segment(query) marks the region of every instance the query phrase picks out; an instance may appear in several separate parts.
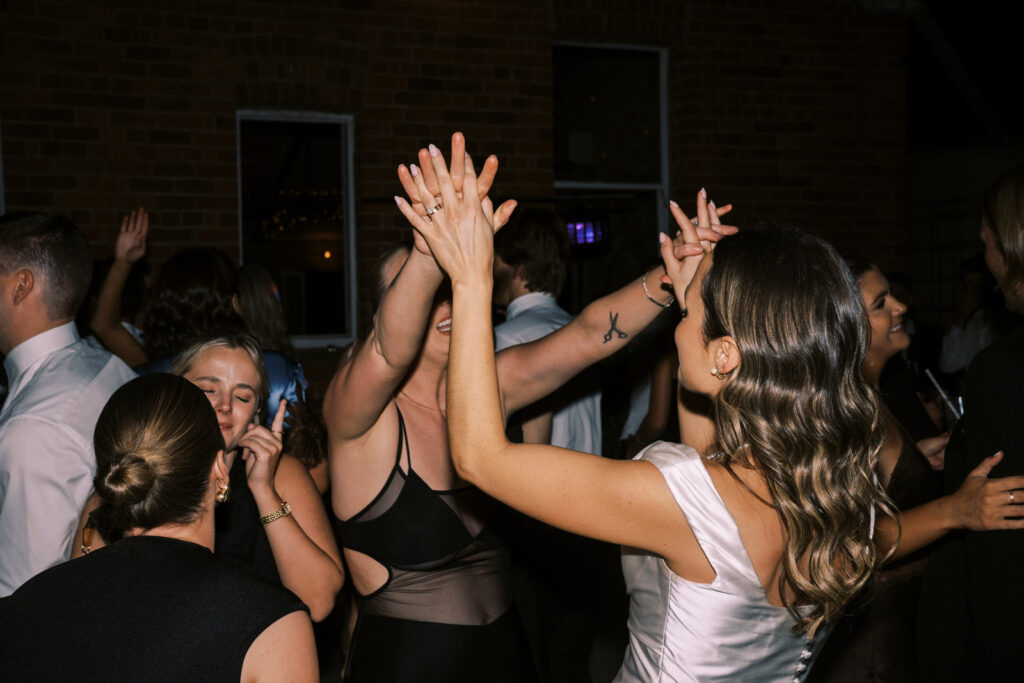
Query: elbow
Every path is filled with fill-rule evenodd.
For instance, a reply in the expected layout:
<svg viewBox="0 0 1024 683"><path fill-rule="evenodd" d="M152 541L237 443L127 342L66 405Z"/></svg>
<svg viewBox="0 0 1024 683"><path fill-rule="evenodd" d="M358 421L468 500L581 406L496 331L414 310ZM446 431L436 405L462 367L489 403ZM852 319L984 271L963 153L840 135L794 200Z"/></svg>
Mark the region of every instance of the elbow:
<svg viewBox="0 0 1024 683"><path fill-rule="evenodd" d="M325 581L323 586L314 594L301 597L309 610L311 621L316 622L322 621L332 613L336 603L336 598L343 584L344 576L340 571L335 570L329 581Z"/></svg>
<svg viewBox="0 0 1024 683"><path fill-rule="evenodd" d="M335 600L334 596L325 596L321 599L306 601L306 605L309 610L311 620L315 623L319 623L332 613L335 604Z"/></svg>
<svg viewBox="0 0 1024 683"><path fill-rule="evenodd" d="M453 464L457 475L463 480L475 483L473 467L472 456L468 451L473 450L458 446L453 444L450 450Z"/></svg>

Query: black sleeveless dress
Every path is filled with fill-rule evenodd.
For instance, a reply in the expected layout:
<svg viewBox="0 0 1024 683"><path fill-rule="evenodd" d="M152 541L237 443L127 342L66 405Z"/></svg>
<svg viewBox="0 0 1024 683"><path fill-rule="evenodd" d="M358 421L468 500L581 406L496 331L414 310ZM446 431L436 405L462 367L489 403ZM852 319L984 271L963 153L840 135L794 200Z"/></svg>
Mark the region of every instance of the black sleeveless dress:
<svg viewBox="0 0 1024 683"><path fill-rule="evenodd" d="M388 580L374 593L359 597L359 615L346 674L347 681L536 681L526 640L517 612L512 608L508 552L502 539L487 524L495 502L473 486L443 491L430 489L412 467L404 419L398 410L399 436L395 464L385 485L372 502L347 521L336 521L344 547L367 555L387 568ZM403 454L406 460L406 473L400 467Z"/></svg>
<svg viewBox="0 0 1024 683"><path fill-rule="evenodd" d="M290 613L307 609L292 593L215 558L208 549L188 542L158 536L133 536L42 572L0 603L0 653L0 681L239 681L245 655L255 639L271 624Z"/></svg>
<svg viewBox="0 0 1024 683"><path fill-rule="evenodd" d="M914 683L921 680L916 653L916 627L918 606L929 549L925 547L885 566L876 572L867 590L847 609L849 613L837 622L810 673L807 683L831 683L875 681ZM907 510L933 500L941 495L941 473L934 471L907 432L893 420L894 427L900 430L903 440L900 454L885 490L899 510Z"/></svg>

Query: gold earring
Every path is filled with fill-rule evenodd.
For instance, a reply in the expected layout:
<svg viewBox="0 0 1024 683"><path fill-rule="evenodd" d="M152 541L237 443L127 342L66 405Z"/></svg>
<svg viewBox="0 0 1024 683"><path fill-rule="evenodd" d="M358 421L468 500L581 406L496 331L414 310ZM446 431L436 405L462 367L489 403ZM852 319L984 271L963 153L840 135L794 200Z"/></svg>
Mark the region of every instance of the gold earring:
<svg viewBox="0 0 1024 683"><path fill-rule="evenodd" d="M221 504L226 503L230 497L230 484L224 485L221 479L217 479L218 492L215 495L215 501Z"/></svg>
<svg viewBox="0 0 1024 683"><path fill-rule="evenodd" d="M716 367L711 369L710 374L716 378L720 380L726 379L728 373L721 371Z"/></svg>

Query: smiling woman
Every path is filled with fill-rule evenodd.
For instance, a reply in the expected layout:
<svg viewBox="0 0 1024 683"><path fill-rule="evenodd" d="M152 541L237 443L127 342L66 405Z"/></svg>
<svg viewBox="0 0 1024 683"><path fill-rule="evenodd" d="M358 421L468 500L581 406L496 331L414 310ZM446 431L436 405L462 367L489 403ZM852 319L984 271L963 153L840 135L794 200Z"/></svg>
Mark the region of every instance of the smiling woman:
<svg viewBox="0 0 1024 683"><path fill-rule="evenodd" d="M289 454L282 454L281 433L285 412L279 409L269 430L258 423L267 390L266 374L258 345L250 336L222 336L195 344L184 351L175 362L172 370L200 388L213 406L226 448L224 459L230 474L226 480L218 479L215 551L218 556L246 566L262 577L284 585L305 602L314 620L321 620L330 613L344 578L340 557L318 491L304 466ZM92 508L92 500L84 511L74 555L83 554L103 544L101 539L87 536L86 521Z"/></svg>

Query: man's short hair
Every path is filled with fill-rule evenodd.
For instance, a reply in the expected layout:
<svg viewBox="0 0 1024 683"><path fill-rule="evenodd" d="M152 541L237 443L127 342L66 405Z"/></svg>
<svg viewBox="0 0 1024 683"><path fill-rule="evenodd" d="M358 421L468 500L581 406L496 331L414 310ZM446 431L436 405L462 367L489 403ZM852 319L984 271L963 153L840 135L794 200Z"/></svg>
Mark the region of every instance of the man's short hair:
<svg viewBox="0 0 1024 683"><path fill-rule="evenodd" d="M496 255L512 268L521 268L526 288L532 292L546 292L556 297L560 294L566 278L570 245L565 223L552 210L538 209L526 209L515 212L508 224L496 233L494 245Z"/></svg>
<svg viewBox="0 0 1024 683"><path fill-rule="evenodd" d="M9 275L16 270L27 269L44 281L43 298L48 317L52 320L73 318L87 293L91 276L91 260L86 240L75 224L63 216L40 213L10 213L0 216L0 275Z"/></svg>

